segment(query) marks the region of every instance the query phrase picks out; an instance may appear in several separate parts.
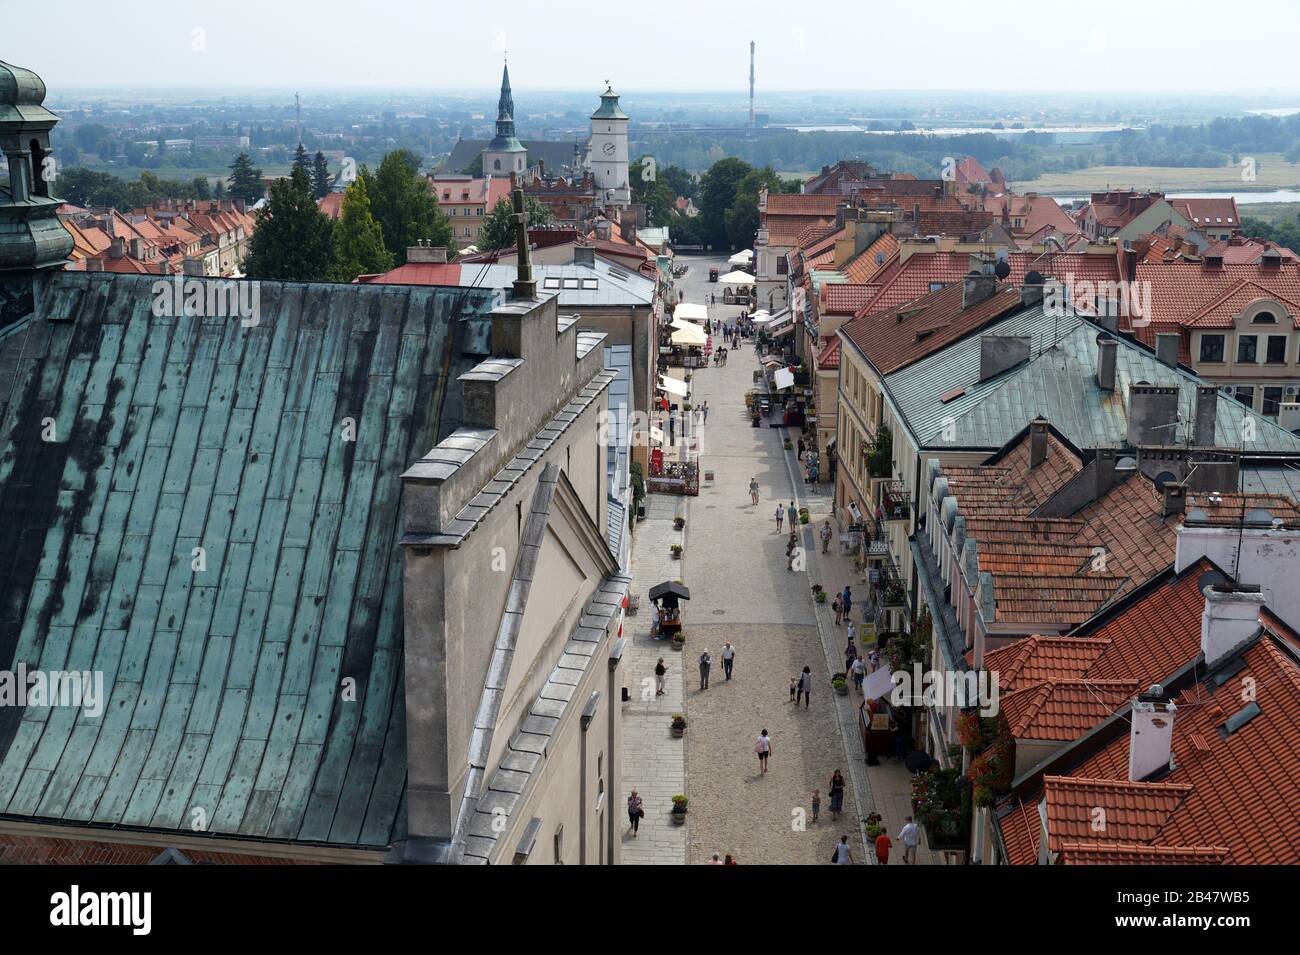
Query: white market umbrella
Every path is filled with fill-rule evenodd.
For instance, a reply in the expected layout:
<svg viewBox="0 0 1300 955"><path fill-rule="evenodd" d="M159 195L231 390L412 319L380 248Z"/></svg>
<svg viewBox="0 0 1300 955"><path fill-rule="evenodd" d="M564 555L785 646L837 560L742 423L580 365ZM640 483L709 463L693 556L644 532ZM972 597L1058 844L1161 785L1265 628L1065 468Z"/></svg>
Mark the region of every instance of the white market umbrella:
<svg viewBox="0 0 1300 955"><path fill-rule="evenodd" d="M673 313L674 319L681 319L694 322L703 323L708 319L708 310L706 306L701 304L687 303L681 303L675 309Z"/></svg>
<svg viewBox="0 0 1300 955"><path fill-rule="evenodd" d="M748 265L753 259L753 251L746 249L731 256L728 260L728 264L734 266L739 266Z"/></svg>
<svg viewBox="0 0 1300 955"><path fill-rule="evenodd" d="M754 276L746 272L737 270L728 273L719 279L719 283L723 284L738 285L754 285L756 280Z"/></svg>
<svg viewBox="0 0 1300 955"><path fill-rule="evenodd" d="M670 377L665 376L661 376L659 387L669 393L683 398L688 397L690 391L689 387L684 381Z"/></svg>
<svg viewBox="0 0 1300 955"><path fill-rule="evenodd" d="M702 346L707 343L708 337L704 331L697 326L692 325L685 328L680 328L673 332L670 339L673 344L691 346Z"/></svg>

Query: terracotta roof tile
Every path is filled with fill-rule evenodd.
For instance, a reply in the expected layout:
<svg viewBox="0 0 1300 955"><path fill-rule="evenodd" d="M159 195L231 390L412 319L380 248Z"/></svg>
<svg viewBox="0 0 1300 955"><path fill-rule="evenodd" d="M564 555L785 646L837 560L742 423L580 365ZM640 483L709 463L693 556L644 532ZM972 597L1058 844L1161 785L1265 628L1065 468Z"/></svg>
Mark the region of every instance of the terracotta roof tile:
<svg viewBox="0 0 1300 955"><path fill-rule="evenodd" d="M1186 784L1167 782L1137 782L1103 777L1095 778L1081 776L1044 776L1043 791L1046 804L1049 851L1059 852L1064 842L1083 843L1098 841L1129 843L1145 843L1157 840L1172 817L1192 792L1193 787Z"/></svg>
<svg viewBox="0 0 1300 955"><path fill-rule="evenodd" d="M1109 842L1091 843L1064 842L1057 863L1064 865L1222 865L1228 854L1228 848L1220 846L1212 847L1154 846L1114 843Z"/></svg>
<svg viewBox="0 0 1300 955"><path fill-rule="evenodd" d="M1046 682L1001 695L1001 705L1011 733L1016 738L1070 742L1083 735L1125 705L1140 688L1138 681L1063 680Z"/></svg>

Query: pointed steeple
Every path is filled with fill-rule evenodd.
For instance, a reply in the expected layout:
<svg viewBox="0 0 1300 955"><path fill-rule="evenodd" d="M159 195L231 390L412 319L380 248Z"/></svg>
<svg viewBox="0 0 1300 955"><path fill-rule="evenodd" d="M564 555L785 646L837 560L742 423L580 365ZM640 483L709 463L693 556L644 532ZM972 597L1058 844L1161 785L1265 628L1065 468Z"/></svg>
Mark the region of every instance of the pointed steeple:
<svg viewBox="0 0 1300 955"><path fill-rule="evenodd" d="M498 122L507 121L511 122L513 132L513 119L514 107L510 85L508 69L508 64L503 63L503 74L498 109Z"/></svg>

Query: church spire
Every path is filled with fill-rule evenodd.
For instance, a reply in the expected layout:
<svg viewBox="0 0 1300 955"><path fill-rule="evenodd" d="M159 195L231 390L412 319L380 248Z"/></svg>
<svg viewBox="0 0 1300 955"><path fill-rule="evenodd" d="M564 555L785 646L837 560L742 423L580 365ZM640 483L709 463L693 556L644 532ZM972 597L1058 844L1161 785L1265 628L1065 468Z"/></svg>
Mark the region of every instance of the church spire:
<svg viewBox="0 0 1300 955"><path fill-rule="evenodd" d="M503 71L500 95L498 106L498 124L504 121L510 121L510 135L514 135L513 122L514 109L507 63L503 63Z"/></svg>

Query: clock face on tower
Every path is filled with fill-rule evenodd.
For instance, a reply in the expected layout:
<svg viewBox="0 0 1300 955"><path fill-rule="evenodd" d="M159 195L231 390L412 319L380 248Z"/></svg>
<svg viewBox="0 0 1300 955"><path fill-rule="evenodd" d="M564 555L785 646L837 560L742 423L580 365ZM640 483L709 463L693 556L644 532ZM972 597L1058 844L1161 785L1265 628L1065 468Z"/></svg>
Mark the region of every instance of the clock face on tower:
<svg viewBox="0 0 1300 955"><path fill-rule="evenodd" d="M615 151L615 144L611 142L608 142L603 145L602 150L606 156L612 156Z"/></svg>

